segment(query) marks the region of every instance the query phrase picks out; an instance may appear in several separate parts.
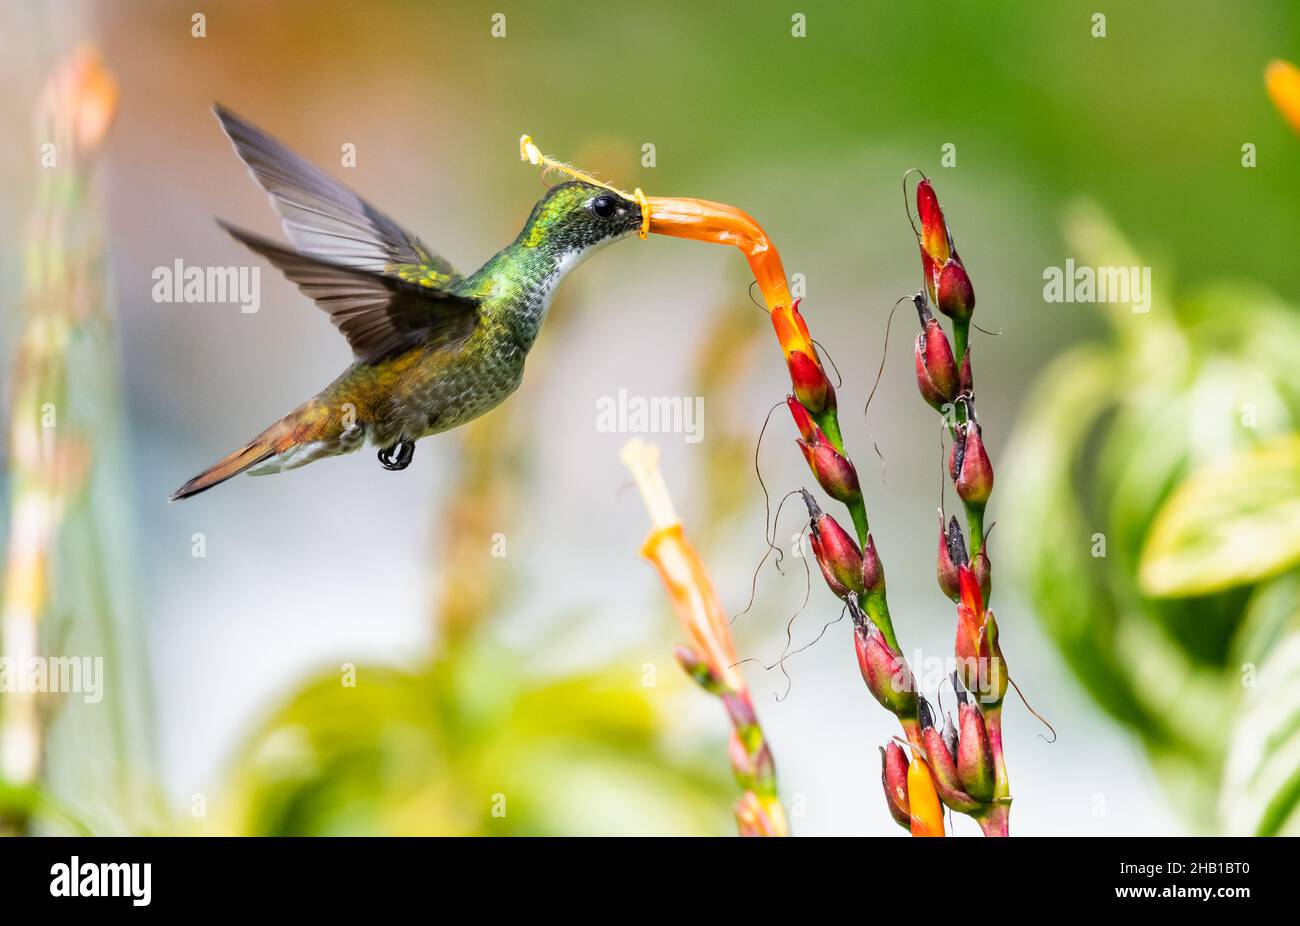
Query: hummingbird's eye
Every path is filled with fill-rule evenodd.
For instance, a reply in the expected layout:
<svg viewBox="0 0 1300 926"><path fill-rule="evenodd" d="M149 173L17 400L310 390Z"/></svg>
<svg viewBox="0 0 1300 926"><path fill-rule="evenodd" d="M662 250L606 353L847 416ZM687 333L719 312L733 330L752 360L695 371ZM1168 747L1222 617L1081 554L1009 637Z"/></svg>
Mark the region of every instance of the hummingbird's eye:
<svg viewBox="0 0 1300 926"><path fill-rule="evenodd" d="M616 201L613 197L606 195L602 195L592 200L590 204L591 211L599 218L606 219L613 217L617 207Z"/></svg>

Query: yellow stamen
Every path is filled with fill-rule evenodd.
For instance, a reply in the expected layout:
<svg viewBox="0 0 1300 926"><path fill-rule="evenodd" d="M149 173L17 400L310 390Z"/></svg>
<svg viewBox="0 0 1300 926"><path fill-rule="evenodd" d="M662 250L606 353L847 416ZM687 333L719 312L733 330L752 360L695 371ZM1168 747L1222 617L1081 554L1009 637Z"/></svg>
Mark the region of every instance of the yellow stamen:
<svg viewBox="0 0 1300 926"><path fill-rule="evenodd" d="M641 226L638 235L641 240L645 240L648 238L650 219L650 209L647 198L640 187L634 189L634 196L641 210Z"/></svg>
<svg viewBox="0 0 1300 926"><path fill-rule="evenodd" d="M631 194L610 184L605 183L574 167L544 154L535 143L530 135L524 134L520 139L520 158L536 166L542 166L545 172L556 170L576 180L603 188L615 193L625 199L635 200L641 208L641 226L639 236L643 241L648 237L650 214L647 199L639 187Z"/></svg>

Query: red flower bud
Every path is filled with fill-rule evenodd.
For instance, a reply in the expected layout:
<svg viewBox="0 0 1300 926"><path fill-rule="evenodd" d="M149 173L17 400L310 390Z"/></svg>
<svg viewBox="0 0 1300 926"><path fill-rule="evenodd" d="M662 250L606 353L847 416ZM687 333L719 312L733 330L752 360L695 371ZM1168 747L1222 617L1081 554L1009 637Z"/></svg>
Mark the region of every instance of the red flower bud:
<svg viewBox="0 0 1300 926"><path fill-rule="evenodd" d="M931 302L937 302L939 282L944 268L955 255L941 207L932 185L927 178L917 185L916 193L917 207L921 223L920 243L923 273L927 293Z"/></svg>
<svg viewBox="0 0 1300 926"><path fill-rule="evenodd" d="M977 800L986 803L992 799L994 794L994 770L992 754L984 722L979 710L974 704L963 699L959 706L960 732L957 755L957 769L961 784L965 791Z"/></svg>
<svg viewBox="0 0 1300 926"><path fill-rule="evenodd" d="M814 436L821 433L818 427L807 410L794 395L788 395L787 400L787 405L798 429L803 439L809 441L813 440Z"/></svg>
<svg viewBox="0 0 1300 926"><path fill-rule="evenodd" d="M971 365L971 349L968 344L959 373L959 384L958 386L959 394L969 396L973 395L973 379Z"/></svg>
<svg viewBox="0 0 1300 926"><path fill-rule="evenodd" d="M945 805L958 812L968 812L976 809L982 804L963 790L955 762L933 721L928 703L922 698L918 709L922 728L922 740L930 766L939 798Z"/></svg>
<svg viewBox="0 0 1300 926"><path fill-rule="evenodd" d="M976 507L984 507L991 493L993 484L993 472L991 462L983 444L981 429L976 420L972 417L956 429L950 457L950 473L959 497L967 504Z"/></svg>
<svg viewBox="0 0 1300 926"><path fill-rule="evenodd" d="M936 266L942 267L947 263L951 254L951 241L943 213L936 194L929 179L923 179L917 186L916 193L918 212L921 222L921 245L924 252Z"/></svg>
<svg viewBox="0 0 1300 926"><path fill-rule="evenodd" d="M809 438L802 438L796 441L818 483L832 498L846 504L861 497L860 487L856 471L851 462L834 448L818 427Z"/></svg>
<svg viewBox="0 0 1300 926"><path fill-rule="evenodd" d="M956 641L954 649L958 662L958 672L963 686L985 704L997 704L1004 698L1008 684L1006 668L999 646L996 622L991 611L985 611L977 576L969 566L960 566L958 570L960 592Z"/></svg>
<svg viewBox="0 0 1300 926"><path fill-rule="evenodd" d="M900 654L891 649L880 630L868 620L852 599L847 599L855 626L855 647L862 676L868 688L880 704L901 718L916 716L917 700L914 681L909 667Z"/></svg>
<svg viewBox="0 0 1300 926"><path fill-rule="evenodd" d="M810 517L810 543L815 557L828 586L837 597L861 594L864 590L863 583L863 559L855 541L831 516L824 513L810 494L801 489Z"/></svg>
<svg viewBox="0 0 1300 926"><path fill-rule="evenodd" d="M936 286L936 303L941 312L958 322L968 322L972 315L975 305L975 297L970 280L960 261L954 254L939 271Z"/></svg>
<svg viewBox="0 0 1300 926"><path fill-rule="evenodd" d="M979 663L981 652L983 605L977 582L969 566L963 565L958 567L960 598L958 605L957 635L954 650L958 663L958 671L963 685L967 691L975 692L979 690Z"/></svg>
<svg viewBox="0 0 1300 926"><path fill-rule="evenodd" d="M795 350L787 356L787 364L795 396L802 405L812 413L817 414L836 407L836 398L834 389L821 366L804 352Z"/></svg>
<svg viewBox="0 0 1300 926"><path fill-rule="evenodd" d="M907 784L907 776L909 765L905 752L896 742L890 741L886 746L881 748L882 768L882 784L891 816L902 828L910 830L911 824Z"/></svg>
<svg viewBox="0 0 1300 926"><path fill-rule="evenodd" d="M943 524L941 512L940 529L936 573L939 585L944 594L955 602L959 596L958 576L957 567L967 562L966 549L961 529L955 516L951 518L946 529Z"/></svg>
<svg viewBox="0 0 1300 926"><path fill-rule="evenodd" d="M860 489L857 474L851 462L836 450L804 406L794 396L787 396L787 405L802 437L796 442L822 488L833 498L842 503L860 498Z"/></svg>
<svg viewBox="0 0 1300 926"><path fill-rule="evenodd" d="M946 334L926 308L923 317L923 329L917 338L915 346L915 367L919 391L926 402L940 412L955 400L958 392L959 374Z"/></svg>

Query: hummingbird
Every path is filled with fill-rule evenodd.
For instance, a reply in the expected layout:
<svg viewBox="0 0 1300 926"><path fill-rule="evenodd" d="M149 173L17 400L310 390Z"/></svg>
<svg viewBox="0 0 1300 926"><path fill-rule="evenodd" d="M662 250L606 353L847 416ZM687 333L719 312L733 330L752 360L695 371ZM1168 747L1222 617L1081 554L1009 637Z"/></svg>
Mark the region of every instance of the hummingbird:
<svg viewBox="0 0 1300 926"><path fill-rule="evenodd" d="M216 105L213 112L255 181L268 193L292 248L217 220L229 234L273 265L319 306L348 341L355 360L336 380L251 440L173 492L171 501L193 496L242 473L269 475L373 445L385 470L403 470L411 463L416 440L463 425L499 405L520 385L528 353L537 338L557 286L574 267L604 247L643 230L642 204L619 191L584 179L555 184L536 202L517 238L467 277L387 216L256 127Z"/></svg>

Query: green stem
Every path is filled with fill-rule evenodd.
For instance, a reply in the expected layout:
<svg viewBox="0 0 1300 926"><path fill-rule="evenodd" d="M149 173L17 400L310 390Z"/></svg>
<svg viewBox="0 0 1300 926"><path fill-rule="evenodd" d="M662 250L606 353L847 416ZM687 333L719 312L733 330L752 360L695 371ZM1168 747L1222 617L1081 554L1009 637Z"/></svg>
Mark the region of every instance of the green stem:
<svg viewBox="0 0 1300 926"><path fill-rule="evenodd" d="M1009 837L1009 821L1010 801L1001 801L995 800L987 810L974 817L986 837Z"/></svg>
<svg viewBox="0 0 1300 926"><path fill-rule="evenodd" d="M855 528L860 548L865 549L869 532L869 524L864 500L859 498L846 504Z"/></svg>
<svg viewBox="0 0 1300 926"><path fill-rule="evenodd" d="M859 596L859 604L880 630L891 647L901 652L893 626L884 590L877 591ZM845 504L851 517L860 548L866 550L870 527L865 502L860 495ZM840 429L836 409L830 408L812 417L837 451L847 458Z"/></svg>
<svg viewBox="0 0 1300 926"><path fill-rule="evenodd" d="M814 420L837 451L847 458L842 436L838 421L836 408L828 408L817 414L811 414Z"/></svg>
<svg viewBox="0 0 1300 926"><path fill-rule="evenodd" d="M964 361L968 346L969 326L969 319L963 322L954 320L953 326L955 355L957 367L959 372Z"/></svg>
<svg viewBox="0 0 1300 926"><path fill-rule="evenodd" d="M982 548L984 533L983 527L984 521L984 507L964 506L966 511L969 540L969 555L972 562L977 558Z"/></svg>
<svg viewBox="0 0 1300 926"><path fill-rule="evenodd" d="M901 652L892 623L885 593L883 589L859 595L859 604L879 629L887 642L896 652Z"/></svg>

